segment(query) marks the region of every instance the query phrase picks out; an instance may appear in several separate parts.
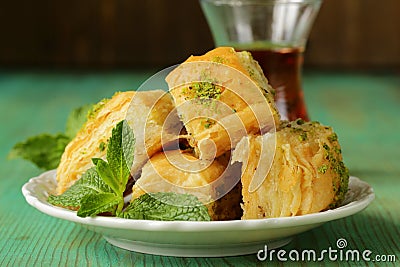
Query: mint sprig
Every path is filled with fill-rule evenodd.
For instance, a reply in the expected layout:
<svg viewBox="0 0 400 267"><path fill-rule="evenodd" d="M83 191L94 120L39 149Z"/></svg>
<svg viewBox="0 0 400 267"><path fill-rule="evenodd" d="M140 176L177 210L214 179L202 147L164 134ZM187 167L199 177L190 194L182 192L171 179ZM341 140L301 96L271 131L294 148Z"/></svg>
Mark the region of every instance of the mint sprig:
<svg viewBox="0 0 400 267"><path fill-rule="evenodd" d="M124 120L117 124L112 131L112 135L108 144L106 157L107 161L97 158L92 160L95 166L84 173L78 181L62 194L57 196L51 195L47 200L51 204L73 209L78 210L77 215L81 217L92 216L107 212L117 216L121 213L124 206L124 201L123 194L130 175L130 167L133 163L135 139L132 130L126 121Z"/></svg>
<svg viewBox="0 0 400 267"><path fill-rule="evenodd" d="M196 196L188 194L179 194L171 192L158 192L156 193L147 193L134 200L130 204L120 215L120 217L130 219L158 220L165 221L209 221L211 220L206 207L200 202Z"/></svg>
<svg viewBox="0 0 400 267"><path fill-rule="evenodd" d="M104 213L108 213L114 216L130 219L138 219L172 221L174 220L189 221L209 221L210 219L207 208L193 195L168 192L148 193L141 196L133 201L124 209L124 200L123 195L130 176L130 168L133 164L135 140L133 132L125 120L118 123L112 131L112 135L108 143L106 155L106 160L98 158L93 158L92 160L95 166L86 171L78 181L62 194L57 196L53 195L49 196L48 203L77 211L77 215L81 217L93 216Z"/></svg>

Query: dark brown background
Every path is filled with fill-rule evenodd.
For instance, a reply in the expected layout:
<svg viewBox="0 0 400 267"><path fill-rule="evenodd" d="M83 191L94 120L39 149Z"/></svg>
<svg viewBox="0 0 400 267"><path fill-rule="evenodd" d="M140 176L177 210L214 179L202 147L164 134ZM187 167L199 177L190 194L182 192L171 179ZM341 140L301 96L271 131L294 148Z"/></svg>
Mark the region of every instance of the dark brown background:
<svg viewBox="0 0 400 267"><path fill-rule="evenodd" d="M164 67L180 62L189 55L202 53L212 48L213 44L210 32L197 0L72 0L68 1L54 0L1 1L0 6L0 67L80 67L101 68ZM305 62L307 66L320 68L363 69L400 69L400 0L325 0L310 36L307 48Z"/></svg>

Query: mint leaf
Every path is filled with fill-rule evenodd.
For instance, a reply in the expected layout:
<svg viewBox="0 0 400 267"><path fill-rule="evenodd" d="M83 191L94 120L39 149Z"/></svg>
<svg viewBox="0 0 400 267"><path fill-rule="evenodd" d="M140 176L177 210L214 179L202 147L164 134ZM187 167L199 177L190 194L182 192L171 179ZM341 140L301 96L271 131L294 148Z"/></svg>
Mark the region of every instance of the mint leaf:
<svg viewBox="0 0 400 267"><path fill-rule="evenodd" d="M94 105L92 104L87 104L72 110L67 119L65 131L65 135L72 139L75 137L78 132L86 122L88 117L88 113L93 109Z"/></svg>
<svg viewBox="0 0 400 267"><path fill-rule="evenodd" d="M148 193L143 195L131 202L129 206L118 216L120 217L130 219L160 220L165 221L210 221L211 219L205 206L195 196L188 194L180 194L169 192L166 193L162 192L157 193Z"/></svg>
<svg viewBox="0 0 400 267"><path fill-rule="evenodd" d="M101 213L108 212L115 213L116 207L121 201L120 197L117 196L113 193L94 193L85 196L81 201L81 205L79 211L78 209L77 215L81 217L94 216Z"/></svg>
<svg viewBox="0 0 400 267"><path fill-rule="evenodd" d="M119 122L116 126L112 131L112 136L108 144L106 157L109 165L114 175L112 184L111 186L110 180L106 181L115 191L116 193L120 193L122 194L124 190L130 175L130 169L132 165L134 156L134 151L135 139L132 130L128 124L124 119L123 121Z"/></svg>
<svg viewBox="0 0 400 267"><path fill-rule="evenodd" d="M60 195L50 195L48 199L49 203L54 205L76 210L81 206L81 200L85 198L86 196L94 194L112 193L113 191L100 177L97 172L95 167L92 167L83 174L81 178L62 194Z"/></svg>
<svg viewBox="0 0 400 267"><path fill-rule="evenodd" d="M101 159L97 159L92 161L96 164L96 168L97 172L105 183L112 188L113 192L118 195L119 193L120 195L120 190L119 185L115 178L114 174L108 163Z"/></svg>
<svg viewBox="0 0 400 267"><path fill-rule="evenodd" d="M48 170L55 169L58 165L60 161L62 153L63 153L66 146L70 141L69 137L63 134L58 134L54 135L48 134L41 134L29 138L25 141L15 144L11 151L9 153L8 158L11 159L22 158L29 161L33 163L38 167L42 169Z"/></svg>

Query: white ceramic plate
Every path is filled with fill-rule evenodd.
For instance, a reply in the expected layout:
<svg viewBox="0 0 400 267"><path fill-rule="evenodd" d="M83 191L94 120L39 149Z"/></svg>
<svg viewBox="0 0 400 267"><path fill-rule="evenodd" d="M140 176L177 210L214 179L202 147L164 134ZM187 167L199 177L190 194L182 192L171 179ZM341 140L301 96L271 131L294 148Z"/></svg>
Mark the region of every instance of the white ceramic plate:
<svg viewBox="0 0 400 267"><path fill-rule="evenodd" d="M174 256L197 257L210 257L240 255L255 253L267 245L269 249L280 247L290 242L292 236L319 226L326 222L346 217L356 213L367 207L374 198L373 189L366 183L355 177L350 177L349 190L343 206L335 209L313 214L291 217L252 220L218 221L205 222L157 221L135 220L101 216L84 218L78 217L75 212L65 209L53 206L46 201L50 192L54 192L56 187L55 174L54 170L31 179L22 187L22 191L28 203L42 212L54 217L74 222L100 234L110 243L121 248L143 253Z"/></svg>

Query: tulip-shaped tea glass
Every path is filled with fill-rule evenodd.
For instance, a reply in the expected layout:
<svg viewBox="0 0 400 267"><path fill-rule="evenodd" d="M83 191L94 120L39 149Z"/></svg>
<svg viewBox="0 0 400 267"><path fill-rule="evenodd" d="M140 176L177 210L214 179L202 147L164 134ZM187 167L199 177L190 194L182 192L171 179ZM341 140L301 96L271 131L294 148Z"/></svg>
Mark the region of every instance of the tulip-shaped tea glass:
<svg viewBox="0 0 400 267"><path fill-rule="evenodd" d="M212 33L216 46L230 46L238 50L245 50L251 52L254 58L258 61L271 85L276 91L275 100L282 119L294 120L298 118L309 120L304 100L301 80L303 61L303 54L310 31L321 4L322 0L200 0L201 5Z"/></svg>

